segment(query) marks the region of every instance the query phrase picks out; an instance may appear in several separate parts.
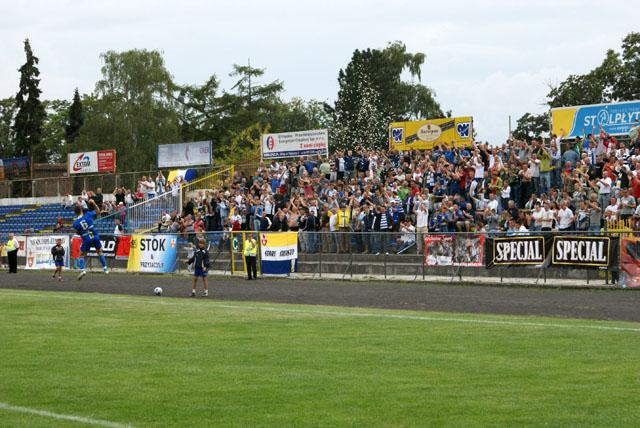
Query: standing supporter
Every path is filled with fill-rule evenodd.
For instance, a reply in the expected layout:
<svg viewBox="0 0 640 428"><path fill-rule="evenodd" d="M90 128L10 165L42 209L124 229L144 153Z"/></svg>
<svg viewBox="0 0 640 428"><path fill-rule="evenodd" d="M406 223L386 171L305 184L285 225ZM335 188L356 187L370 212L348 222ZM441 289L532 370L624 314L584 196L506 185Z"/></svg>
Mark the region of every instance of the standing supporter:
<svg viewBox="0 0 640 428"><path fill-rule="evenodd" d="M9 233L7 241L4 245L0 247L0 252L2 249L6 250L8 267L9 268L8 273L17 273L17 256L19 248L19 241L15 238L13 233Z"/></svg>
<svg viewBox="0 0 640 428"><path fill-rule="evenodd" d="M245 261L247 272L247 280L253 280L257 279L257 255L258 247L257 242L254 238L252 233L248 233L246 239L244 243L244 253Z"/></svg>

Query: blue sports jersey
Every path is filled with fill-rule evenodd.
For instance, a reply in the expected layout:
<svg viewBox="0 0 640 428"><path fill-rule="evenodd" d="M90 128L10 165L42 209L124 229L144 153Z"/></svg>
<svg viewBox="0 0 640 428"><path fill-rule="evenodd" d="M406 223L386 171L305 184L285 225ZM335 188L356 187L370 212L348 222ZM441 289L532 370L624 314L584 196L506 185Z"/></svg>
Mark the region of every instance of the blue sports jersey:
<svg viewBox="0 0 640 428"><path fill-rule="evenodd" d="M93 222L96 216L96 211L86 211L82 216L77 218L73 223L73 227L82 238L84 242L93 240L99 237L94 227L94 223Z"/></svg>

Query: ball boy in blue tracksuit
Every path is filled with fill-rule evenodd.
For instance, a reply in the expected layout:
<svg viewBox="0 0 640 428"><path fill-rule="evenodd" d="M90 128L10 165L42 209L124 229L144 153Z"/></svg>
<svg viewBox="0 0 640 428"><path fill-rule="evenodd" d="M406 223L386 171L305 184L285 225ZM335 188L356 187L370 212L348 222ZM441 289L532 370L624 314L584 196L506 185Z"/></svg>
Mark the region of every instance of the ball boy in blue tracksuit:
<svg viewBox="0 0 640 428"><path fill-rule="evenodd" d="M62 242L61 238L56 240L56 245L52 247L51 252L52 257L54 261L55 269L53 276L54 280L58 274L58 281L61 282L63 281L62 276L62 269L64 266L65 254L65 250L62 246Z"/></svg>
<svg viewBox="0 0 640 428"><path fill-rule="evenodd" d="M207 298L208 294L208 288L207 275L210 263L208 251L205 247L206 243L204 239L199 239L198 243L198 247L193 256L187 262L194 265L194 276L192 286L191 296L196 297L196 287L198 276L202 278L204 289L202 296Z"/></svg>

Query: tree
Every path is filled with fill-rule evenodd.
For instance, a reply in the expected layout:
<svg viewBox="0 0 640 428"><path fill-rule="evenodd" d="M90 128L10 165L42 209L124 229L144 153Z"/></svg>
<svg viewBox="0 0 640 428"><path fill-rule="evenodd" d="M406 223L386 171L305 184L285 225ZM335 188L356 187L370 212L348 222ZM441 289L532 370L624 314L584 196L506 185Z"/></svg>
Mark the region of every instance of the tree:
<svg viewBox="0 0 640 428"><path fill-rule="evenodd" d="M220 121L221 111L217 95L220 83L214 74L202 85L187 85L176 87L175 92L173 96L176 102L176 113L178 117L180 135L182 141L196 141L209 140L216 141L220 132Z"/></svg>
<svg viewBox="0 0 640 428"><path fill-rule="evenodd" d="M38 77L40 73L37 67L39 60L34 56L28 38L24 43L24 48L26 56L26 63L19 68L20 76L19 90L16 96L16 105L17 111L14 124L12 128L15 134L14 138L15 156L32 156L34 162L46 162L46 154L41 145L42 126L46 115L45 110L39 98L41 93L39 86L40 79Z"/></svg>
<svg viewBox="0 0 640 428"><path fill-rule="evenodd" d="M617 80L621 70L621 63L618 54L612 50L609 50L602 64L586 74L582 75L571 75L557 86L550 86L550 90L547 96L549 107L555 107L612 102L618 100L614 94L618 84Z"/></svg>
<svg viewBox="0 0 640 428"><path fill-rule="evenodd" d="M271 119L271 125L277 132L296 131L325 128L330 128L332 124L331 118L324 108L324 103L315 100L305 101L299 97L294 97L288 102L283 102L279 104Z"/></svg>
<svg viewBox="0 0 640 428"><path fill-rule="evenodd" d="M43 105L47 114L42 129L42 135L40 149L44 157L44 161L50 163L62 163L66 161L66 156L68 149L66 145L65 132L65 123L67 119L70 103L66 100L44 100Z"/></svg>
<svg viewBox="0 0 640 428"><path fill-rule="evenodd" d="M76 87L74 94L72 103L68 110L67 118L64 124L65 142L68 147L71 146L79 134L80 129L84 123L84 113L82 103L78 89Z"/></svg>
<svg viewBox="0 0 640 428"><path fill-rule="evenodd" d="M558 85L550 85L546 103L550 108L568 106L605 103L636 100L640 97L640 33L630 33L622 41L622 55L612 49L608 50L602 64L585 74L570 75ZM527 113L518 120L518 125L513 135L519 138L536 137L549 130L545 114L538 115Z"/></svg>
<svg viewBox="0 0 640 428"><path fill-rule="evenodd" d="M619 78L613 92L614 97L620 100L635 100L640 99L640 33L630 33L623 39L622 48L622 61L619 73Z"/></svg>
<svg viewBox="0 0 640 428"><path fill-rule="evenodd" d="M379 149L387 147L387 131L390 120L389 116L380 110L380 95L371 83L367 73L359 66L353 75L357 78L355 86L347 88L343 95L351 97L350 90L354 91L355 104L349 112L338 107L335 112L335 122L330 140L333 149L345 149L359 147L371 149Z"/></svg>
<svg viewBox="0 0 640 428"><path fill-rule="evenodd" d="M271 128L274 133L281 130L272 128L271 124L278 116L282 102L280 96L284 88L282 82L278 80L262 84L258 81L264 75L265 69L234 64L230 76L238 78L231 91L224 91L219 100L221 119L220 123L222 132L219 139L220 146L230 143L232 138L236 138L240 135L244 135L243 131L252 128ZM243 144L242 140L240 144L249 147L253 144L248 138Z"/></svg>
<svg viewBox="0 0 640 428"><path fill-rule="evenodd" d="M14 157L14 138L12 128L12 124L14 120L16 109L16 98L10 98L0 99L0 158Z"/></svg>
<svg viewBox="0 0 640 428"><path fill-rule="evenodd" d="M116 149L119 168L130 171L139 170L148 170L156 165L157 145L179 142L178 122L174 100L171 93L175 88L171 76L165 67L163 58L159 52L144 50L132 50L123 52L110 51L101 55L103 62L102 77L97 83L94 93L83 100L83 106L86 113L86 120L74 142L78 150Z"/></svg>
<svg viewBox="0 0 640 428"><path fill-rule="evenodd" d="M388 123L381 123L380 119L384 118L390 121L397 121L441 117L443 113L432 90L420 83L414 83L414 79L421 80L421 67L426 57L423 53L412 54L406 51L406 46L398 41L387 45L385 49L356 50L346 68L340 70L338 78L339 88L338 96L334 106L326 106L327 111L331 114L338 129L332 138L338 138L337 145L344 147L353 147L353 141L341 139L351 135L347 130L354 123L364 124L361 116L367 108L378 116L372 122L378 122L379 129L370 136L386 135ZM405 82L401 78L403 72L409 72L412 82ZM369 131L362 130L355 133L359 135L366 135ZM382 142L376 140L372 145L379 147ZM365 85L360 80L364 78L368 81ZM375 105L369 105L372 101Z"/></svg>
<svg viewBox="0 0 640 428"><path fill-rule="evenodd" d="M537 115L526 113L517 120L516 128L513 132L513 136L514 138L527 141L533 139L540 138L540 136L549 132L549 116L545 113Z"/></svg>

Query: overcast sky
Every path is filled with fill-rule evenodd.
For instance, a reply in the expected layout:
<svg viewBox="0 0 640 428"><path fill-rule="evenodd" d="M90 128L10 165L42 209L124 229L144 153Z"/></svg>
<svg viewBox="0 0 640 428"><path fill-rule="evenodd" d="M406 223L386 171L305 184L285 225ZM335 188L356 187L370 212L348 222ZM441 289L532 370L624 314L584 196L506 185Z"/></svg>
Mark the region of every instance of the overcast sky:
<svg viewBox="0 0 640 428"><path fill-rule="evenodd" d="M508 134L508 116L515 120L526 111L541 112L548 83L561 81L569 74L587 72L602 61L608 48L619 49L623 36L634 30L640 30L637 11L633 11L629 1L548 0L526 1L392 1L336 0L172 1L150 0L108 1L53 0L45 1L0 0L0 97L14 96L17 90L19 66L24 62L22 39L29 37L35 54L40 58L41 84L44 98L71 98L75 86L83 93L91 92L100 74L100 52L137 48L156 49L163 52L167 67L178 83L202 84L210 74L216 74L228 88L231 80L227 77L233 63L246 63L250 57L252 65L267 69L264 81L279 79L285 83L286 97L334 101L336 95L338 70L347 64L355 48L383 48L388 41L399 40L405 42L410 52L423 52L428 56L422 71L423 82L434 90L443 110L452 110L454 115L473 115L479 139L501 144Z"/></svg>

